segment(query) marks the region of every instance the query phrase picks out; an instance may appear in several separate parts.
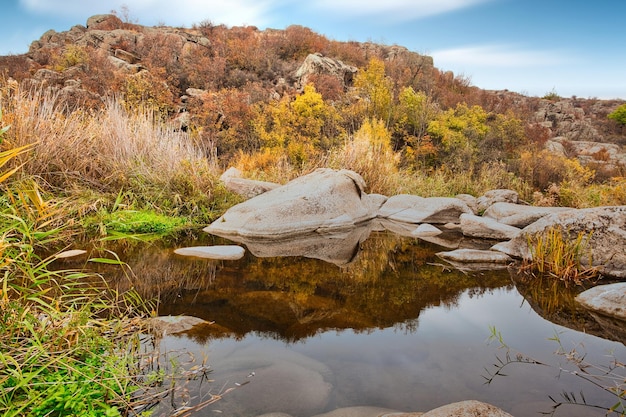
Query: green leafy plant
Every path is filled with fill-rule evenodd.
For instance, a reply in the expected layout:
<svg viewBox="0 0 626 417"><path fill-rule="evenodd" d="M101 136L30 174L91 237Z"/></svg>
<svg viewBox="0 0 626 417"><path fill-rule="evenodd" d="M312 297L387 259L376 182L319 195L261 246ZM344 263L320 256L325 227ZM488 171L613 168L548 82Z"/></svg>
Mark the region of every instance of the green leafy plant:
<svg viewBox="0 0 626 417"><path fill-rule="evenodd" d="M622 104L615 110L607 116L609 119L613 120L622 125L626 125L626 104Z"/></svg>

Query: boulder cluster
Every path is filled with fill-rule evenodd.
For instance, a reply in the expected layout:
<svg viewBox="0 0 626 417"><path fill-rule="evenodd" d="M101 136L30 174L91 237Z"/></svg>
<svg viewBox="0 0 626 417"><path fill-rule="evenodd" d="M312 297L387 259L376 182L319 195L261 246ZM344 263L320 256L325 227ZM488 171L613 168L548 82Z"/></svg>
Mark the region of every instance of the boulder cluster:
<svg viewBox="0 0 626 417"><path fill-rule="evenodd" d="M231 208L222 216L206 228L206 232L245 243L250 247L261 241L265 247L281 242L289 242L288 246L293 249L297 240L310 242L312 238L324 239L317 244L322 247L331 235L334 242L342 242L337 236L351 236L353 230L358 230L357 240L367 239L367 231L383 229L434 243L446 249L438 255L460 269L492 268L519 260L531 260L533 256L529 241L558 227L565 239L575 240L583 233L585 240L581 252L581 262L584 266L596 268L605 277L626 278L626 206L619 206L578 209L563 207L534 207L521 202L517 193L511 190L492 190L479 197L460 195L453 197L426 197L404 194L389 197L377 194L366 194L364 179L354 171L323 168L281 186L245 179L236 171L230 170L221 178L228 188L248 197L259 194ZM333 244L333 253L337 253L337 244ZM368 226L365 233L360 232L364 225ZM356 243L350 239L350 247Z"/></svg>

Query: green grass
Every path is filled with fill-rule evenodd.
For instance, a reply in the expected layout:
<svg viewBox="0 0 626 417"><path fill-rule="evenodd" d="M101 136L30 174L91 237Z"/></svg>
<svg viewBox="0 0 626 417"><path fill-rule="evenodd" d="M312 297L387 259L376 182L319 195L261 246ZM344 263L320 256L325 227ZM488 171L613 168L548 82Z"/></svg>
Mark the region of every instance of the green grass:
<svg viewBox="0 0 626 417"><path fill-rule="evenodd" d="M99 214L94 217L85 220L86 228L93 231L97 229L98 233L102 236L118 235L157 235L161 236L174 234L178 231L190 226L188 222L185 218L177 217L172 217L160 214L150 210L119 210L111 213L105 212Z"/></svg>

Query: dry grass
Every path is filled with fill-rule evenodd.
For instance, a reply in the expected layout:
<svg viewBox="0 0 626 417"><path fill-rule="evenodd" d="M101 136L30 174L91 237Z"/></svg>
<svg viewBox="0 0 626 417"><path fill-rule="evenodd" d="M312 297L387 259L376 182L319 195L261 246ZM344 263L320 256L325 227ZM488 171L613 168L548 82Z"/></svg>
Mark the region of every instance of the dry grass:
<svg viewBox="0 0 626 417"><path fill-rule="evenodd" d="M27 174L42 178L50 185L66 190L79 186L114 192L122 188L141 183L165 186L175 183L182 177L202 183L202 175L214 175L215 167L193 143L188 133L174 130L149 111L126 112L120 100L108 99L102 111L97 112L80 110L69 111L61 106L58 94L52 91L39 89L26 90L15 84L8 83L0 88L0 98L6 121L11 127L6 139L10 147L17 147L35 142L39 145L25 160L23 169Z"/></svg>
<svg viewBox="0 0 626 417"><path fill-rule="evenodd" d="M579 284L586 280L598 277L598 269L593 267L591 252L588 248L588 243L592 233L579 232L574 239L569 238L566 233L559 228L552 228L544 234L539 234L530 238L528 243L533 259L524 265L523 269L535 271L541 274L546 274L554 277L562 281L567 285L570 283Z"/></svg>

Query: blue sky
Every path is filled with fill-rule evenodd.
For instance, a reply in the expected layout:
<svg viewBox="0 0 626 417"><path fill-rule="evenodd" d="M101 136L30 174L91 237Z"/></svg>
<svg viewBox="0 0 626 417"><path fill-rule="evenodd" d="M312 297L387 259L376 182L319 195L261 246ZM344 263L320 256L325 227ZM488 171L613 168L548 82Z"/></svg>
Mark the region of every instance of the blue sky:
<svg viewBox="0 0 626 417"><path fill-rule="evenodd" d="M132 21L149 26L160 24L185 27L204 21L230 26L253 25L261 29L270 28L283 29L292 24L305 26L336 41L367 41L404 46L416 52L433 56L436 67L469 78L472 85L486 89L506 89L533 96L542 96L551 91L565 97L626 98L626 1L620 0L317 0L302 1L288 0L3 0L0 7L0 55L26 52L29 44L49 29L64 31L77 24L84 25L89 16L127 8Z"/></svg>

